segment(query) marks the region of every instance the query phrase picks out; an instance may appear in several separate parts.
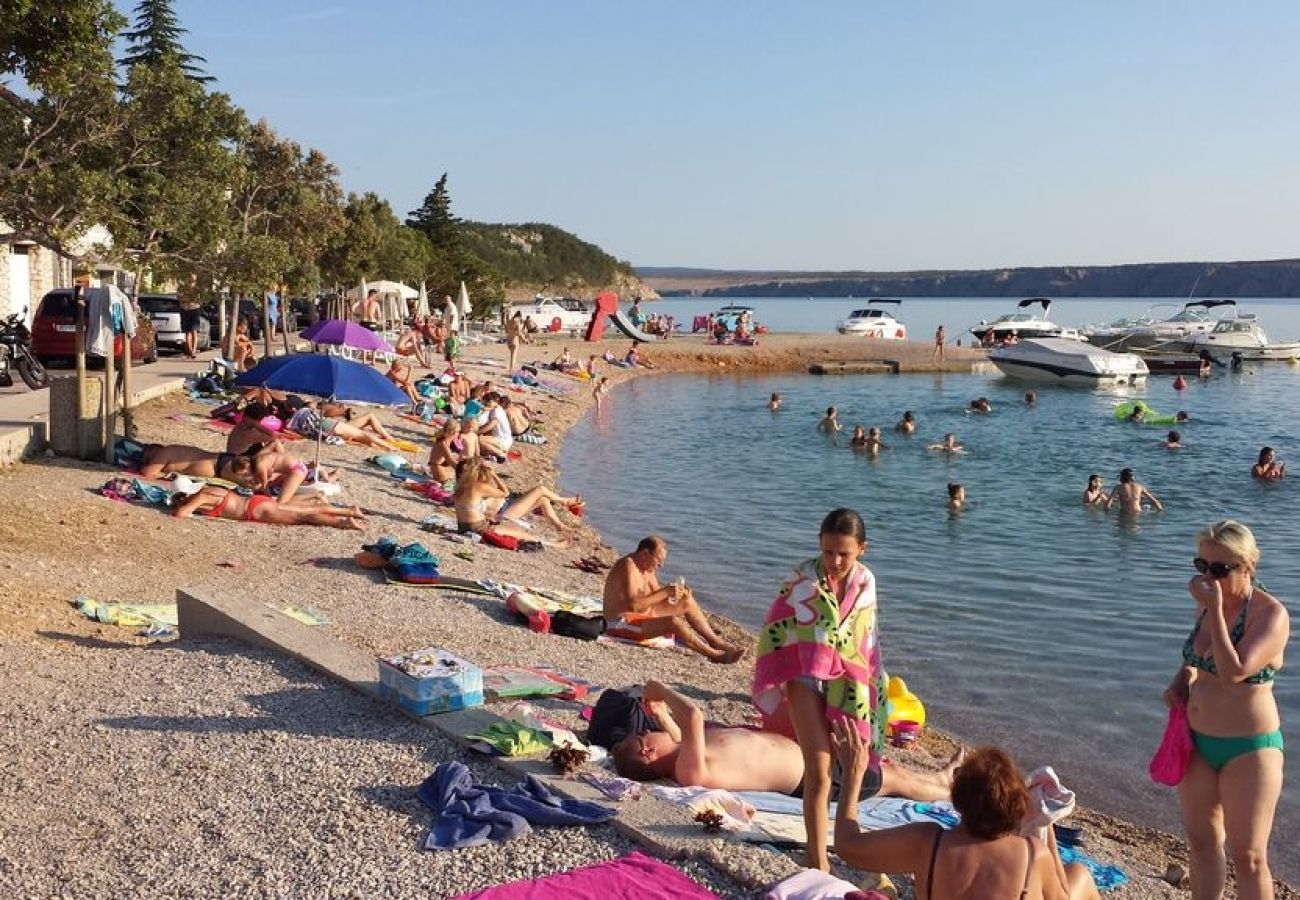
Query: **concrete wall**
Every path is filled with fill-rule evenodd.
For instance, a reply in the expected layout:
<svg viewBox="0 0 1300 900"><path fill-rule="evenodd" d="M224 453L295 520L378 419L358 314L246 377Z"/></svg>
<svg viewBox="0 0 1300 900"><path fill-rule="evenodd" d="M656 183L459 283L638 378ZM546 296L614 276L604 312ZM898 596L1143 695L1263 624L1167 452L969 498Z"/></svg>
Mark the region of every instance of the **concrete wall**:
<svg viewBox="0 0 1300 900"><path fill-rule="evenodd" d="M49 249L29 244L17 249L12 244L0 244L0 318L21 310L25 305L28 309L28 321L34 315L37 304L46 292L56 287L65 286L71 284L71 264ZM24 286L13 284L12 272L16 264L14 256L25 250L28 273Z"/></svg>

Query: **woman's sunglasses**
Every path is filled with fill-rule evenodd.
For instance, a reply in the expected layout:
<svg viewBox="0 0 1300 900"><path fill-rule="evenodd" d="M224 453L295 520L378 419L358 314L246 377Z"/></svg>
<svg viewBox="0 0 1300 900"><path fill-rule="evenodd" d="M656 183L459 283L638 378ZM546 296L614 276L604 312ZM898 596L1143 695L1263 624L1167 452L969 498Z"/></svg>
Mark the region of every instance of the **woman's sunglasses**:
<svg viewBox="0 0 1300 900"><path fill-rule="evenodd" d="M1200 557L1194 557L1193 564L1198 573L1211 576L1214 580L1220 580L1241 567L1241 563L1210 562Z"/></svg>

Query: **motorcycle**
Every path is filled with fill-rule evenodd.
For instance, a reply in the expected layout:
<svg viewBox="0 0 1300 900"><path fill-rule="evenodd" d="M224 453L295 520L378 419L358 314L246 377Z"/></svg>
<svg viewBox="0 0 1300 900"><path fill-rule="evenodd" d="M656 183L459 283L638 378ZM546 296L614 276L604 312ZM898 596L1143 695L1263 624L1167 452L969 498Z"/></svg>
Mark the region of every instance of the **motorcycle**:
<svg viewBox="0 0 1300 900"><path fill-rule="evenodd" d="M16 368L24 383L33 390L49 386L49 376L45 367L31 352L31 333L25 322L26 309L22 314L11 314L0 326L0 387L8 387L13 385L12 369Z"/></svg>

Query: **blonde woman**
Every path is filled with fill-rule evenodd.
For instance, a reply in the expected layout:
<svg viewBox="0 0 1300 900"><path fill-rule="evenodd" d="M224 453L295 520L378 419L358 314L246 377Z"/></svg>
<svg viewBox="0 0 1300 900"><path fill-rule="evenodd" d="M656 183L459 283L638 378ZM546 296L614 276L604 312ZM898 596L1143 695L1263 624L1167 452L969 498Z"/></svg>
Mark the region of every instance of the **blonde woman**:
<svg viewBox="0 0 1300 900"><path fill-rule="evenodd" d="M433 444L428 461L429 472L432 478L445 486L455 481L455 468L461 458L457 451L458 439L461 429L460 423L455 418L449 418L444 424Z"/></svg>
<svg viewBox="0 0 1300 900"><path fill-rule="evenodd" d="M1215 900L1222 897L1226 880L1225 848L1234 865L1238 897L1247 900L1274 897L1267 847L1283 777L1283 741L1272 683L1283 658L1289 635L1289 616L1281 602L1254 584L1261 553L1252 532L1240 522L1224 519L1197 534L1196 572L1187 587L1198 609L1195 625L1183 646L1183 663L1163 696L1167 706L1186 705L1195 751L1178 789L1189 848L1193 900Z"/></svg>
<svg viewBox="0 0 1300 900"><path fill-rule="evenodd" d="M563 534L565 527L554 510L557 504L576 511L584 504L580 496L563 497L542 486L537 486L519 495L512 495L490 464L480 458L464 461L458 474L454 500L459 533L492 531L498 534L524 539L535 539L533 533L519 521L533 513L539 514Z"/></svg>

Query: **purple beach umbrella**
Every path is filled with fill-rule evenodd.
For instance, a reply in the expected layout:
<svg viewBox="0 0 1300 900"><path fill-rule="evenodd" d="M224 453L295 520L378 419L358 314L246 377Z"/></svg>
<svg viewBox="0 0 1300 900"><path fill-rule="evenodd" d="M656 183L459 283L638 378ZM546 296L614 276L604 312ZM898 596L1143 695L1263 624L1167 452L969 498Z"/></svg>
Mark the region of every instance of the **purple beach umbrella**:
<svg viewBox="0 0 1300 900"><path fill-rule="evenodd" d="M300 338L319 344L343 346L365 351L393 352L392 346L377 334L356 323L335 319L326 319L318 322L302 332Z"/></svg>

